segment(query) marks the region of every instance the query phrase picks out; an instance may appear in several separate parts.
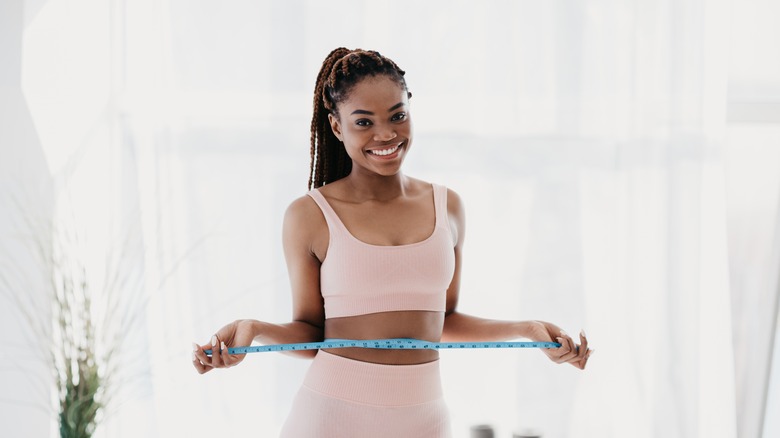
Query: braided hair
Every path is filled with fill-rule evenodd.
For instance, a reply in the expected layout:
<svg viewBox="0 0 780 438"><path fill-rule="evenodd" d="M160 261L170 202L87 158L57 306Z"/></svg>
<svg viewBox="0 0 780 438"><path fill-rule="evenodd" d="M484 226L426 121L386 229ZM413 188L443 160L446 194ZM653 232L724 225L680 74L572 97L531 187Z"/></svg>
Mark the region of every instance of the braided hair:
<svg viewBox="0 0 780 438"><path fill-rule="evenodd" d="M359 49L351 50L342 47L334 50L324 60L316 80L313 103L313 115L311 123L311 158L310 173L308 185L309 189L317 188L346 176L351 172L352 162L343 145L333 133L328 118L329 113L339 118L337 105L346 100L352 88L364 78L383 75L393 80L409 93L404 77L405 71L401 69L391 60L375 51L367 51Z"/></svg>

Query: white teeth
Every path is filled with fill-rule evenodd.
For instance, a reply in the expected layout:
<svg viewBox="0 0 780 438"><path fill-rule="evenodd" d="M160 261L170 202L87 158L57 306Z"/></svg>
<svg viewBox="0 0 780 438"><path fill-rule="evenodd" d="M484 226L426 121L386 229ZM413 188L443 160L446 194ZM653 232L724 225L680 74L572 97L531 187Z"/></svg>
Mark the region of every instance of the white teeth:
<svg viewBox="0 0 780 438"><path fill-rule="evenodd" d="M389 149L381 150L370 150L369 152L375 155L384 156L392 154L397 150L400 145L400 144Z"/></svg>

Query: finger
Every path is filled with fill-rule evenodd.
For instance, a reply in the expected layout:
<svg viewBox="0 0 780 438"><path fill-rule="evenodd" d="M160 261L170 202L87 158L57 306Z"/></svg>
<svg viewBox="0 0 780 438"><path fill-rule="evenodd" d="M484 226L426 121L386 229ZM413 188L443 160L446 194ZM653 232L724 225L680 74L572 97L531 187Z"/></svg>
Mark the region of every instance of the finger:
<svg viewBox="0 0 780 438"><path fill-rule="evenodd" d="M572 351L558 358L558 363L570 363L578 360L576 351Z"/></svg>
<svg viewBox="0 0 780 438"><path fill-rule="evenodd" d="M580 337L581 344L579 347L578 358L581 360L585 358L588 352L588 342L584 330L581 330L579 335Z"/></svg>
<svg viewBox="0 0 780 438"><path fill-rule="evenodd" d="M211 347L212 351L211 358L211 365L216 368L224 367L218 345L219 345L219 340L216 335L213 335L211 339Z"/></svg>
<svg viewBox="0 0 780 438"><path fill-rule="evenodd" d="M560 347L556 350L557 358L561 358L571 353L571 347L570 345L563 336L556 338L556 340L560 345Z"/></svg>
<svg viewBox="0 0 780 438"><path fill-rule="evenodd" d="M577 361L580 354L584 354L585 350L581 350L579 345L575 343L573 339L569 335L562 331L564 338L568 344L570 348L570 353L566 355L566 361L568 362Z"/></svg>
<svg viewBox="0 0 780 438"><path fill-rule="evenodd" d="M225 344L223 340L220 344L221 352L220 350L220 355L221 359L225 366L226 367L231 367L234 363L234 361L228 351L228 349Z"/></svg>
<svg viewBox="0 0 780 438"><path fill-rule="evenodd" d="M584 359L580 362L580 369L584 370L586 366L589 359L594 352L595 350L593 349L589 349L591 350L588 350L587 354Z"/></svg>
<svg viewBox="0 0 780 438"><path fill-rule="evenodd" d="M580 335L581 340L584 340L583 345L579 345L573 342L573 340L569 339L570 344L573 345L573 349L567 354L561 357L561 360L572 364L579 367L579 363L585 358L588 350L587 347L587 342L584 338L582 332Z"/></svg>
<svg viewBox="0 0 780 438"><path fill-rule="evenodd" d="M194 353L195 357L199 360L199 362L208 368L212 367L211 360L210 356L206 355L205 350L211 347L207 344L202 346L198 346L197 344L193 344Z"/></svg>
<svg viewBox="0 0 780 438"><path fill-rule="evenodd" d="M576 353L573 353L569 345L563 337L556 338L557 342L561 344L559 348L555 350L554 354L552 357L555 362L560 364L568 361L568 359L576 355Z"/></svg>
<svg viewBox="0 0 780 438"><path fill-rule="evenodd" d="M579 350L575 349L568 354L564 357L561 358L563 361L568 363L575 362L579 360Z"/></svg>
<svg viewBox="0 0 780 438"><path fill-rule="evenodd" d="M199 374L203 374L211 369L204 365L197 356L196 353L201 350L199 346L193 343L193 351L191 352L193 365L196 370Z"/></svg>
<svg viewBox="0 0 780 438"><path fill-rule="evenodd" d="M192 358L194 367L199 374L203 374L209 371L214 368L208 367L201 362L193 353Z"/></svg>
<svg viewBox="0 0 780 438"><path fill-rule="evenodd" d="M575 357L577 353L577 345L573 340L565 331L561 330L560 334L562 339L561 343L567 345L567 351L566 355L569 360L572 356L569 355L573 353Z"/></svg>
<svg viewBox="0 0 780 438"><path fill-rule="evenodd" d="M577 349L577 347L575 343L571 337L564 331L562 329L561 334L563 339L565 340L569 347L570 351L572 351L576 353Z"/></svg>

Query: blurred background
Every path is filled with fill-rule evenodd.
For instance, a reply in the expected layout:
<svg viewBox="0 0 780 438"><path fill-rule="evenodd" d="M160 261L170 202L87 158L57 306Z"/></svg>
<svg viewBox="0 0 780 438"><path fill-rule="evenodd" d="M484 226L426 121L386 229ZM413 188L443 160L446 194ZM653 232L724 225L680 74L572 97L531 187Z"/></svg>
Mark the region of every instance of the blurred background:
<svg viewBox="0 0 780 438"><path fill-rule="evenodd" d="M468 437L471 424L491 424L500 438L529 427L547 437L780 437L780 339L777 335L780 271L780 3L771 0L405 1L1 0L0 5L0 287L0 388L0 420L6 437L57 437L58 398L51 358L65 332L80 337L86 331L54 322L51 297L64 268L36 255L36 246L77 258L81 280L61 284L91 285L92 308L94 351L113 351L112 367L95 366L114 385L110 403L98 413L95 437L276 436L309 362L277 354L255 355L235 369L198 376L190 362L191 342L205 343L216 329L239 317L285 323L291 316L288 279L280 245L284 208L307 190L312 90L322 59L337 46L378 50L407 71L416 135L405 173L449 186L463 197L468 217L460 311L497 319L549 319L573 334L584 328L596 352L585 372L551 363L538 350L442 352L443 379L456 437ZM110 301L121 316L99 308Z"/></svg>

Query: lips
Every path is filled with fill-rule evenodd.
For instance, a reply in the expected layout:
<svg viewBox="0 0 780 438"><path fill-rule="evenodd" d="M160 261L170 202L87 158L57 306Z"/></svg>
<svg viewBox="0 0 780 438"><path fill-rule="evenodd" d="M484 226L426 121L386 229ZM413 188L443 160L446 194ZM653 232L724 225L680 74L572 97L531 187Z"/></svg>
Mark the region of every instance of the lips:
<svg viewBox="0 0 780 438"><path fill-rule="evenodd" d="M371 149L366 152L373 156L381 158L385 157L389 157L395 155L398 150L403 146L404 142L399 143L382 148Z"/></svg>

